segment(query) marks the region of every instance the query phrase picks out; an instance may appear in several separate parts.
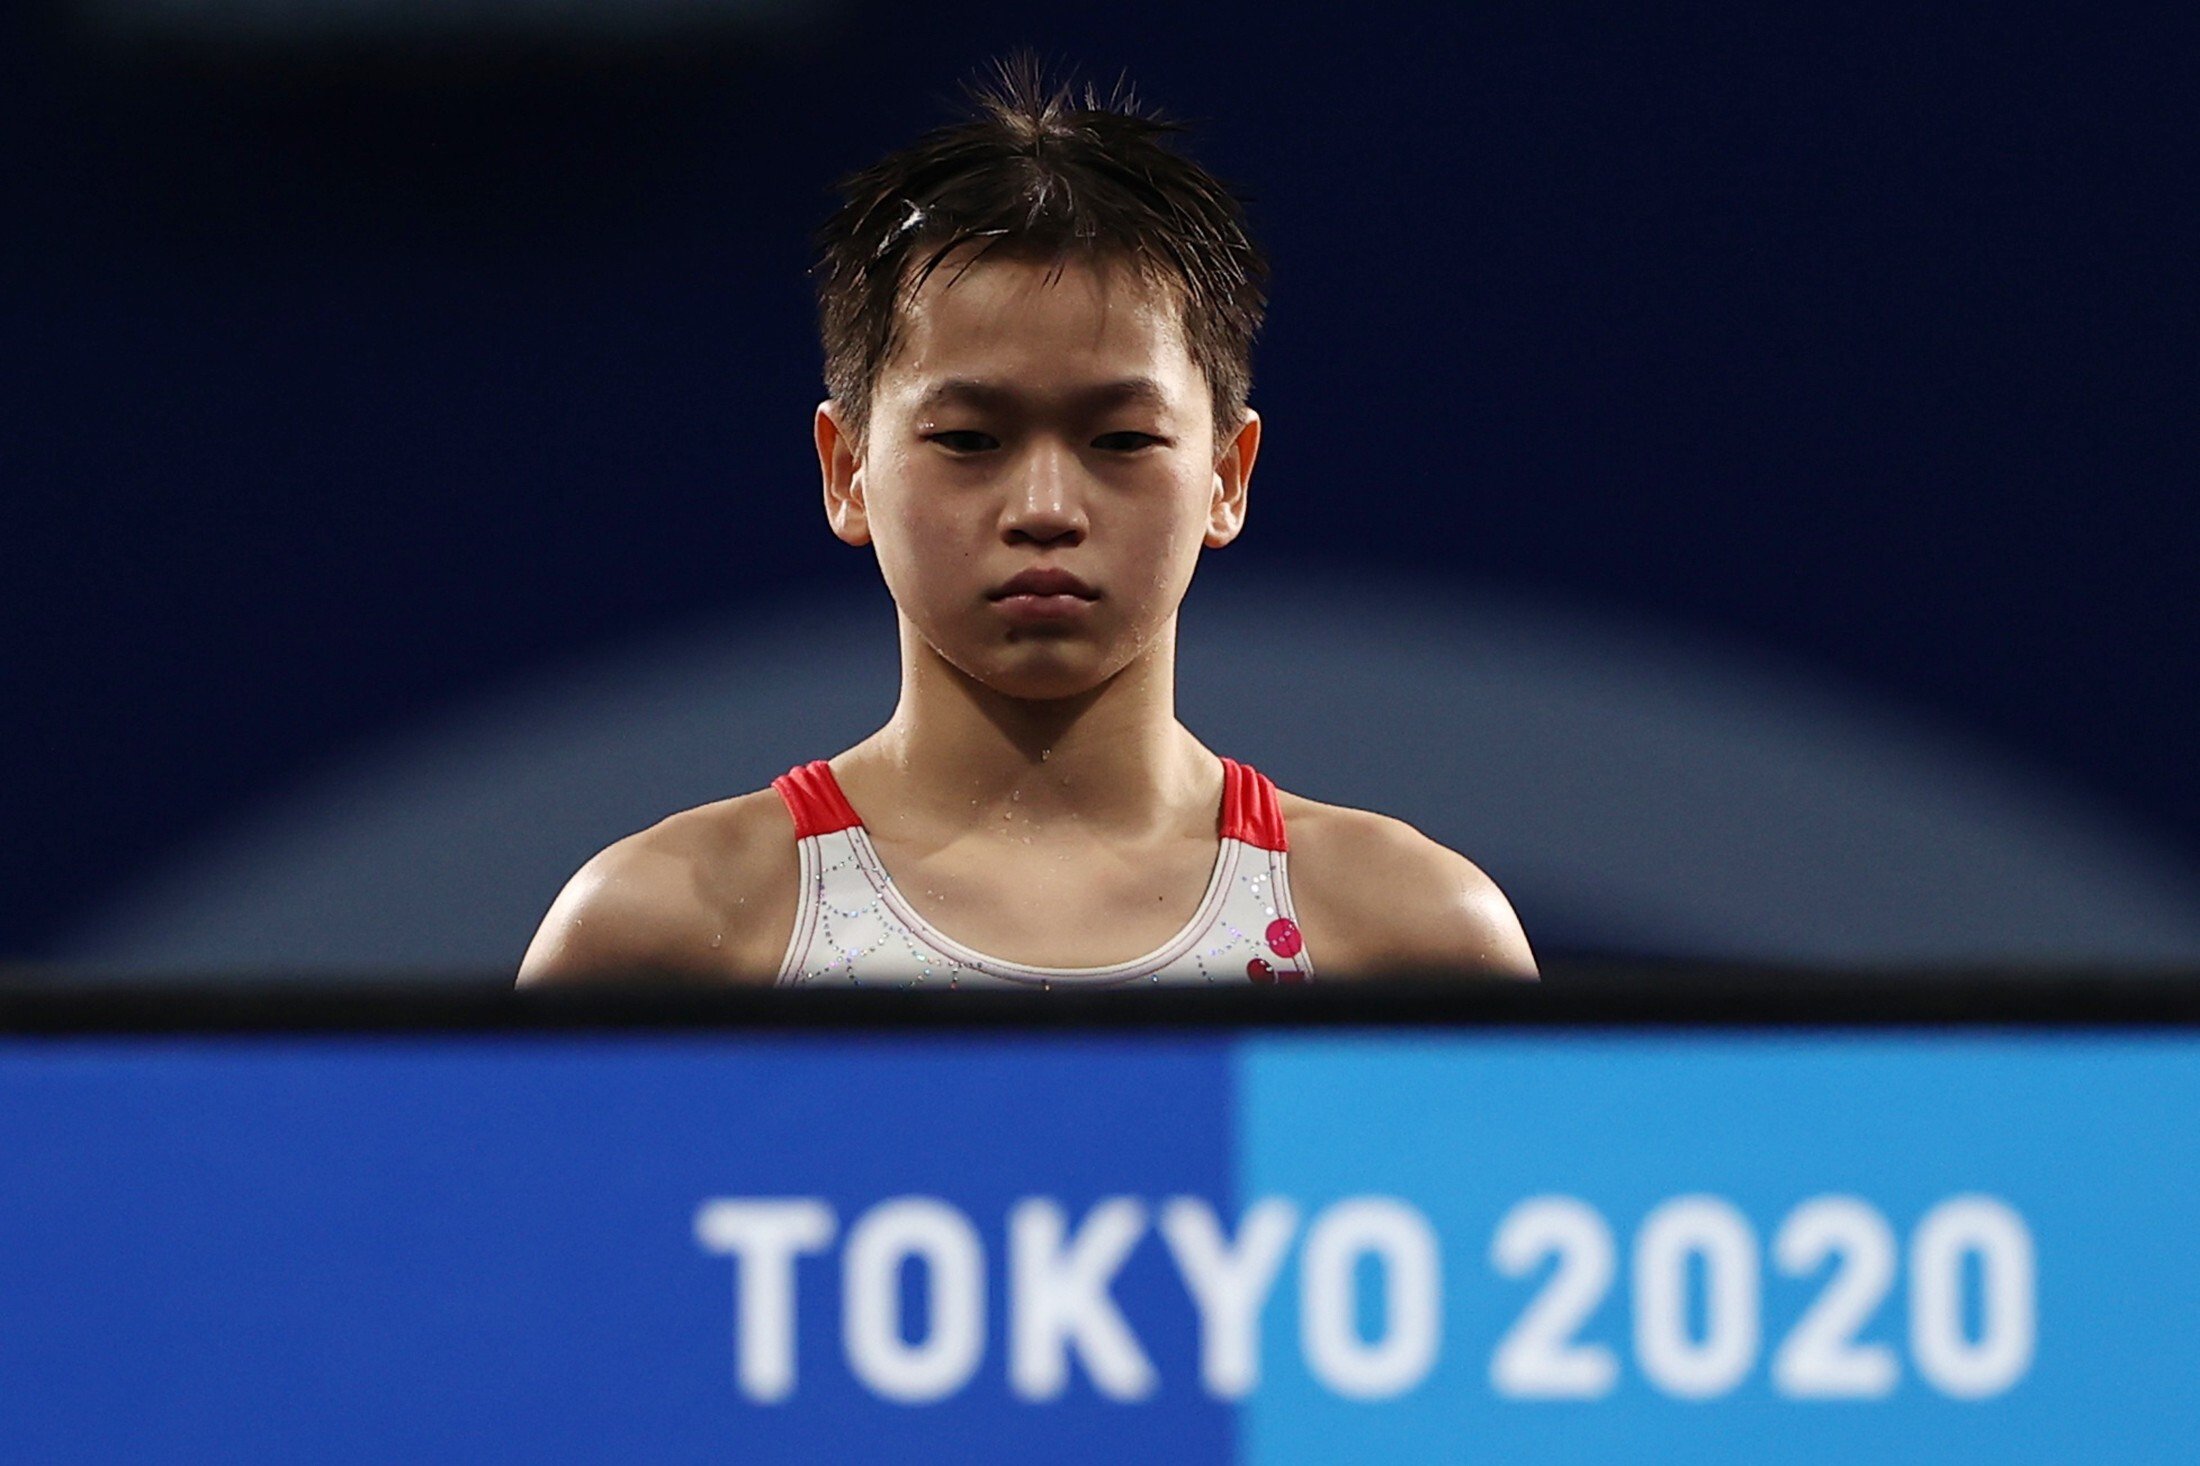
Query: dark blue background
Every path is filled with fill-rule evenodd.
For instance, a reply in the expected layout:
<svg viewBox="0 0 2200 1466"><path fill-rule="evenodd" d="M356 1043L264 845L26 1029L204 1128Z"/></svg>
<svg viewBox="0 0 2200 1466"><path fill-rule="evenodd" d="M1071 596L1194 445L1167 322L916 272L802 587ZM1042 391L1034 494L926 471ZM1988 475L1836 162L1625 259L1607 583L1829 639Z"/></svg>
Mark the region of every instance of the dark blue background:
<svg viewBox="0 0 2200 1466"><path fill-rule="evenodd" d="M1675 7L1373 5L1291 19L1274 7L1125 0L1081 20L970 2L912 8L851 0L803 25L660 48L477 44L289 52L111 44L53 5L0 20L1 329L9 364L0 608L7 693L0 811L0 956L39 956L87 906L250 797L485 687L690 615L826 593L875 574L822 530L806 423L820 391L805 262L832 180L947 115L941 99L986 56L1027 41L1203 120L1194 152L1248 192L1277 273L1254 399L1270 420L1250 536L1211 569L1278 587L1311 563L1526 588L1741 639L2015 751L2200 859L2200 775L2191 756L2200 613L2193 608L2196 342L2192 22L2134 8Z"/></svg>

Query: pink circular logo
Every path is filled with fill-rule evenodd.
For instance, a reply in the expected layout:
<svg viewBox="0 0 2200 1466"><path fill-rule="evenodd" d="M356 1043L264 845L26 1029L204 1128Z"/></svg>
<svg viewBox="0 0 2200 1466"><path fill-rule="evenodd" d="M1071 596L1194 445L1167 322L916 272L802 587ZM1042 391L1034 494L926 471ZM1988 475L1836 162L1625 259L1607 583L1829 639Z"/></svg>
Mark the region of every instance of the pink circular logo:
<svg viewBox="0 0 2200 1466"><path fill-rule="evenodd" d="M1287 959L1294 958L1303 950L1303 937L1295 923L1287 918L1277 918L1268 925L1265 934L1266 944L1278 955Z"/></svg>

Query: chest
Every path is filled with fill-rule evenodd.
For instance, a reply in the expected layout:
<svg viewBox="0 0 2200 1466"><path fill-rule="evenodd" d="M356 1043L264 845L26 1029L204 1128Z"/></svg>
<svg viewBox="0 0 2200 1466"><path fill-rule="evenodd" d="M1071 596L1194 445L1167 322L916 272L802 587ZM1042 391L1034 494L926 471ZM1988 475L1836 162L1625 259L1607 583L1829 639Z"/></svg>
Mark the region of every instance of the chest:
<svg viewBox="0 0 2200 1466"><path fill-rule="evenodd" d="M1008 962L1037 967L1094 967L1130 961L1167 944L1200 912L1217 871L1218 847L1214 838L1169 840L1130 848L1088 839L1053 839L1005 833L965 839L930 848L871 835L872 849L900 896L925 923L954 942Z"/></svg>

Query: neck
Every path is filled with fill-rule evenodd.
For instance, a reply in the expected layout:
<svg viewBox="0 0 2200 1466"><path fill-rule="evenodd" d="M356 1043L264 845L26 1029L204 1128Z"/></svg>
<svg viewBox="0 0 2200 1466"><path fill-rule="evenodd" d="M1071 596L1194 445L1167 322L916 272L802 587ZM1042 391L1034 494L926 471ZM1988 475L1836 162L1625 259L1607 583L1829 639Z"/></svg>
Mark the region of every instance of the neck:
<svg viewBox="0 0 2200 1466"><path fill-rule="evenodd" d="M946 662L905 619L901 621L902 689L896 711L885 727L851 752L851 763L892 774L895 807L911 820L967 828L975 822L1027 832L1075 820L1081 833L1096 836L1153 834L1189 819L1211 821L1219 787L1219 763L1174 717L1175 623L1112 678L1085 693L1060 699L1026 700L1003 695Z"/></svg>

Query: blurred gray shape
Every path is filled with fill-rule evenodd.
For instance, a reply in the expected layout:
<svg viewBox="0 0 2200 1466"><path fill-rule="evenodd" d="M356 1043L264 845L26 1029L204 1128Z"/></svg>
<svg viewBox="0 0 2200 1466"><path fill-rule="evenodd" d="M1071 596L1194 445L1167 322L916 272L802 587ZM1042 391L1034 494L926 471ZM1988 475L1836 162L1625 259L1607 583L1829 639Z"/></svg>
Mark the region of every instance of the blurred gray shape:
<svg viewBox="0 0 2200 1466"><path fill-rule="evenodd" d="M1212 748L1253 763L1294 793L1391 812L1478 860L1506 889L1540 948L1850 964L2094 961L2167 964L2200 961L2200 885L2172 854L2045 777L1839 685L1667 627L1624 624L1546 601L1409 584L1300 577L1280 592L1209 573L1184 609L1179 696L1181 716ZM583 666L541 671L272 798L109 906L59 955L74 965L153 976L239 972L431 971L514 967L549 902L572 871L599 847L680 808L758 787L796 762L829 755L868 733L892 710L896 673L892 610L882 593L799 608L766 624L731 617Z"/></svg>

